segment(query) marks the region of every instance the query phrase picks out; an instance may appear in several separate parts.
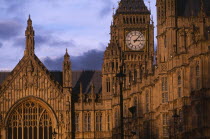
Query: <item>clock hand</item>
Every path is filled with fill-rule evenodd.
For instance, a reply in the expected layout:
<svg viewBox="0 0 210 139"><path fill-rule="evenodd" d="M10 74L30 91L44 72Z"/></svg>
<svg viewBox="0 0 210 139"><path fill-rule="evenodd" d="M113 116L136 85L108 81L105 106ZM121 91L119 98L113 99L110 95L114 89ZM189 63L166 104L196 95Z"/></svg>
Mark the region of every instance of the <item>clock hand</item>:
<svg viewBox="0 0 210 139"><path fill-rule="evenodd" d="M134 43L138 41L139 42L143 42L145 40L134 40Z"/></svg>
<svg viewBox="0 0 210 139"><path fill-rule="evenodd" d="M145 41L143 40L135 40L138 41Z"/></svg>
<svg viewBox="0 0 210 139"><path fill-rule="evenodd" d="M140 34L137 38L137 39L134 40L134 44L137 40L138 42L138 38L139 39L141 35Z"/></svg>

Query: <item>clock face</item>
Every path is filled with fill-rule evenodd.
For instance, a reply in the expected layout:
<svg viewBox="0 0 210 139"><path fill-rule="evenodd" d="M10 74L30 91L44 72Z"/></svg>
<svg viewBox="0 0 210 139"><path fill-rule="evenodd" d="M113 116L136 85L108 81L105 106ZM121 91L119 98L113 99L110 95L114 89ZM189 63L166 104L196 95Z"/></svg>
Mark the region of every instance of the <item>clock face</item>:
<svg viewBox="0 0 210 139"><path fill-rule="evenodd" d="M131 49L131 50L135 50L136 51L141 50L144 46L146 41L144 35L139 31L131 31L131 32L127 34L126 39L126 43L127 47Z"/></svg>

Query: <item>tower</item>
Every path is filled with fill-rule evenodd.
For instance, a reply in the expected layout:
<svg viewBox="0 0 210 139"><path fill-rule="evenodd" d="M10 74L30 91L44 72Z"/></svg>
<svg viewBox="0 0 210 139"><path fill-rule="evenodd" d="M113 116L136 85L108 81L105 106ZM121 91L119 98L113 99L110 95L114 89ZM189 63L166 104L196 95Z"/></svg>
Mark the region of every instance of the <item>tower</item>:
<svg viewBox="0 0 210 139"><path fill-rule="evenodd" d="M63 87L70 88L72 87L72 75L71 66L70 57L68 53L68 51L66 48L66 52L64 56L63 67Z"/></svg>
<svg viewBox="0 0 210 139"><path fill-rule="evenodd" d="M150 12L146 6L143 0L121 0L115 14L113 16L113 22L111 26L111 37L110 42L104 54L104 61L102 71L102 92L103 97L107 100L106 103L111 105L113 116L113 138L119 138L121 133L120 129L122 116L121 115L121 111L124 111L123 118L128 119L132 116L128 109L130 109L136 117L138 117L135 112L139 111L139 107L136 106L140 99L140 93L138 95L137 92L140 92L139 86L143 79L153 74L153 65L154 43L154 27L153 23L150 18ZM132 136L130 131L133 130L139 137L139 129L140 125L134 127L138 127L134 129L128 126L131 126L128 120L127 121L123 120L124 125L124 134ZM116 76L120 71L120 66L123 66L123 73L127 76L123 79L123 83L122 90L119 84L120 80ZM123 103L120 102L120 89L123 93ZM136 119L136 123L139 123L140 118Z"/></svg>
<svg viewBox="0 0 210 139"><path fill-rule="evenodd" d="M31 21L30 14L27 22L27 27L25 32L26 40L26 44L25 55L29 55L32 56L34 55L34 44L35 46L34 37L35 35L32 24L32 19Z"/></svg>
<svg viewBox="0 0 210 139"><path fill-rule="evenodd" d="M144 0L136 0L132 1L128 0L121 0L118 8L113 16L113 22L111 26L111 39L109 44L104 54L103 73L103 84L106 86L104 91L108 94L110 92L115 93L112 91L116 90L115 85L116 83L114 77L119 71L119 66L123 63L120 63L123 56L125 67L124 71L127 75L126 83L125 86L129 87L133 83L140 81L140 76L137 77L137 72L142 72L142 74L148 74L152 73L153 68L152 70L154 47L154 27L153 23L150 18L150 12L145 5Z"/></svg>

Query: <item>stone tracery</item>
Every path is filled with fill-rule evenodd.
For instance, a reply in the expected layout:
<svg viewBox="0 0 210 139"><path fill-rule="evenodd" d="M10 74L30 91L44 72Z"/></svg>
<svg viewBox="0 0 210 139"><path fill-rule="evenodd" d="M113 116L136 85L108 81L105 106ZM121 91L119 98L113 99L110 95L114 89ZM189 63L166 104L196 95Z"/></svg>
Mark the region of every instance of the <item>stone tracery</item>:
<svg viewBox="0 0 210 139"><path fill-rule="evenodd" d="M34 101L28 101L30 100L26 101L17 106L11 113L7 122L8 126L8 133L7 138L10 139L43 139L43 138L47 139L51 139L52 137L52 120L49 113L48 112L45 108L38 103Z"/></svg>

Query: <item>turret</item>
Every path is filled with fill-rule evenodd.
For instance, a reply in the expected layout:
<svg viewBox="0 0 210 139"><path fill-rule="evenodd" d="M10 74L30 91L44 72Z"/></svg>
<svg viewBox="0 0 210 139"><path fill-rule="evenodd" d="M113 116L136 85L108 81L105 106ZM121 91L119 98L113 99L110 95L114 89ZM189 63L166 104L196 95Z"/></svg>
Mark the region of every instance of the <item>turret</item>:
<svg viewBox="0 0 210 139"><path fill-rule="evenodd" d="M32 24L32 19L31 21L30 14L27 22L27 27L25 32L26 40L26 44L25 53L24 51L25 55L29 56L33 56L34 54L34 43L35 45L34 41L34 37L35 35Z"/></svg>
<svg viewBox="0 0 210 139"><path fill-rule="evenodd" d="M95 88L93 82L91 85L91 98L92 102L95 102L96 96L94 89Z"/></svg>
<svg viewBox="0 0 210 139"><path fill-rule="evenodd" d="M72 73L71 66L70 57L66 48L66 52L64 56L63 67L63 87L72 87Z"/></svg>
<svg viewBox="0 0 210 139"><path fill-rule="evenodd" d="M80 82L80 87L79 98L79 102L83 103L84 99L83 101L83 89L82 82Z"/></svg>

